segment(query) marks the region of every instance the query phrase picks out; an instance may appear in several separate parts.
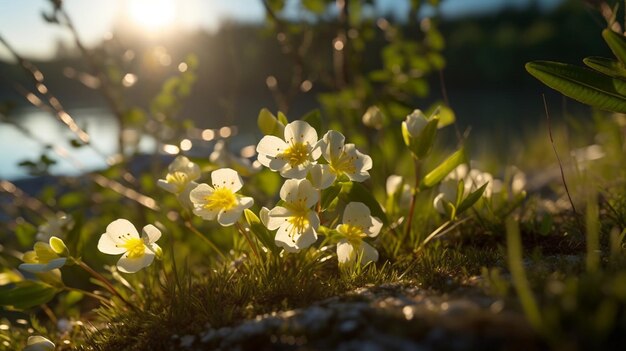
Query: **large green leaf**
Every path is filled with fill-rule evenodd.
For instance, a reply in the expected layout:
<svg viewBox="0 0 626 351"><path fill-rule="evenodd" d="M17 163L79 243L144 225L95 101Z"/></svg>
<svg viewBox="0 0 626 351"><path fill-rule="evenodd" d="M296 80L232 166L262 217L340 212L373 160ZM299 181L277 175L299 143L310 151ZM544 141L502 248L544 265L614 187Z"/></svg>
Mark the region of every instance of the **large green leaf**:
<svg viewBox="0 0 626 351"><path fill-rule="evenodd" d="M21 281L14 284L5 285L0 287L0 306L10 306L21 310L44 304L52 300L59 290L56 288L41 282L27 280L25 281Z"/></svg>
<svg viewBox="0 0 626 351"><path fill-rule="evenodd" d="M618 60L624 64L626 64L626 38L622 35L615 32L607 28L602 31L602 36L607 44L618 59Z"/></svg>
<svg viewBox="0 0 626 351"><path fill-rule="evenodd" d="M534 61L526 64L526 70L532 75L548 86L558 91L567 96L586 104L599 108L612 111L626 113L626 83L620 79L609 77L589 69L568 64L548 61Z"/></svg>
<svg viewBox="0 0 626 351"><path fill-rule="evenodd" d="M623 64L616 60L607 58L599 57L589 57L582 60L589 67L599 72L609 76L617 78L626 79L626 70L623 65Z"/></svg>
<svg viewBox="0 0 626 351"><path fill-rule="evenodd" d="M451 155L438 166L430 172L425 176L422 182L422 188L428 188L432 187L436 185L442 180L453 170L462 163L466 161L465 153L463 147Z"/></svg>

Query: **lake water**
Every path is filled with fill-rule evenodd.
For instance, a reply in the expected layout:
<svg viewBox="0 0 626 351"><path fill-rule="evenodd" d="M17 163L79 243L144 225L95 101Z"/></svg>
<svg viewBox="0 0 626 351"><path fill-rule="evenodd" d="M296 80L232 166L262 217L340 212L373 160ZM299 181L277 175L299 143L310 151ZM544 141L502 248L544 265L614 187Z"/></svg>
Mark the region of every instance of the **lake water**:
<svg viewBox="0 0 626 351"><path fill-rule="evenodd" d="M10 180L28 177L27 170L17 165L24 160L38 160L44 149L45 144L66 150L69 157L61 157L52 150L47 150L47 155L58 162L49 169L53 175L75 175L87 171L106 167L106 159L90 147L73 148L69 141L74 137L71 131L61 122L49 113L33 108L18 109L10 115L11 120L31 133L32 137L26 135L13 125L5 123L0 124L0 178ZM88 132L95 147L107 156L115 154L117 147L117 139L118 127L117 122L109 112L103 109L95 108L83 108L68 111L76 121L79 126ZM143 137L139 144L140 151L151 152L157 146L151 138ZM80 166L76 165L68 159L78 160Z"/></svg>

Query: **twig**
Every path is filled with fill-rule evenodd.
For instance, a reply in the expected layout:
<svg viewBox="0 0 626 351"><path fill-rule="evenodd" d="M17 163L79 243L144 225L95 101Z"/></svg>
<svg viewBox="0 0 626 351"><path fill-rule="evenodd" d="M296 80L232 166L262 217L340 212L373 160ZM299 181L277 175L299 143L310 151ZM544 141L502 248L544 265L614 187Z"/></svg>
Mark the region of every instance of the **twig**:
<svg viewBox="0 0 626 351"><path fill-rule="evenodd" d="M542 97L544 105L546 116L550 142L558 162L562 181L568 198L574 214L580 229L582 230L582 226L577 212L573 201L570 194L566 181L564 171L561 160L558 154L554 141L552 133L550 118L548 110L547 105L546 99L544 94L542 94Z"/></svg>

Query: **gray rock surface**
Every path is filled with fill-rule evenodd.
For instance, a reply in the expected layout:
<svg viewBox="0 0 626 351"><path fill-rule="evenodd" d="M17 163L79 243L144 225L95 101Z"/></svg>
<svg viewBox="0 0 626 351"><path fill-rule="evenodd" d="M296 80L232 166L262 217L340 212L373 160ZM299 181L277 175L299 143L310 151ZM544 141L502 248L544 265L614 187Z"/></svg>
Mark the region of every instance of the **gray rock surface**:
<svg viewBox="0 0 626 351"><path fill-rule="evenodd" d="M197 335L180 335L175 342L177 349L196 350L315 350L369 351L390 350L528 350L541 349L541 345L521 315L507 310L503 301L482 295L465 292L457 296L442 295L412 287L387 285L357 290L344 296L324 300L306 308L261 315L235 326L219 328L209 327Z"/></svg>

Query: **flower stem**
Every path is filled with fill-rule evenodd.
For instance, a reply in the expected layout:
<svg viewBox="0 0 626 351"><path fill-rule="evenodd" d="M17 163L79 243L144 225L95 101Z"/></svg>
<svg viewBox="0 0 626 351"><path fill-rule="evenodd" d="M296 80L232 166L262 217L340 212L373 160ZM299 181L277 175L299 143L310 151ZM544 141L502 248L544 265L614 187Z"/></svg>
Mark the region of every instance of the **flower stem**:
<svg viewBox="0 0 626 351"><path fill-rule="evenodd" d="M96 271L94 270L81 260L79 259L74 259L77 265L79 266L88 273L96 279L102 282L109 291L110 292L124 302L125 304L133 309L139 309L132 304L121 295L117 290L106 278Z"/></svg>
<svg viewBox="0 0 626 351"><path fill-rule="evenodd" d="M218 253L223 260L226 261L226 257L218 247L208 238L199 231L193 225L190 221L185 221L184 223L186 227L192 231L195 234L205 241L214 251Z"/></svg>
<svg viewBox="0 0 626 351"><path fill-rule="evenodd" d="M415 182L413 191L413 195L411 200L404 237L407 238L410 233L413 219L414 215L415 207L418 193L419 193L420 176L421 170L421 161L414 157L415 175Z"/></svg>
<svg viewBox="0 0 626 351"><path fill-rule="evenodd" d="M86 295L108 305L110 305L110 301L102 296L93 293L88 291L76 288L70 287L65 286L63 289L67 291L72 291L81 293Z"/></svg>
<svg viewBox="0 0 626 351"><path fill-rule="evenodd" d="M254 254L259 261L260 263L260 256L257 249L256 245L254 245L251 239L247 234L245 230L239 222L235 222L235 224L240 233L244 236L252 250Z"/></svg>

